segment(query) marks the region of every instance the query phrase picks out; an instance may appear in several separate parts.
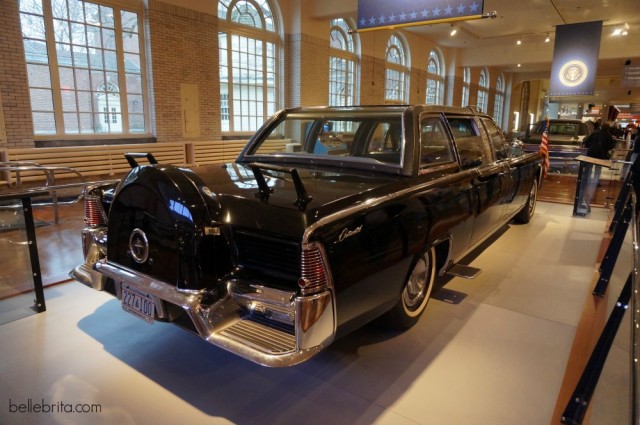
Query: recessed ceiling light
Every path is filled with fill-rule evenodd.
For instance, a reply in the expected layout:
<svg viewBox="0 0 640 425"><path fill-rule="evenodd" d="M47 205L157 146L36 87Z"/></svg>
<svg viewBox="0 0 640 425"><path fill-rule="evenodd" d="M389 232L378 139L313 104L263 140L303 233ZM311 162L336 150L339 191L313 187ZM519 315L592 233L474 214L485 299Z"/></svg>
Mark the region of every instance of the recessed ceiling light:
<svg viewBox="0 0 640 425"><path fill-rule="evenodd" d="M518 62L517 67L520 68L521 66L520 62L519 64Z"/></svg>
<svg viewBox="0 0 640 425"><path fill-rule="evenodd" d="M545 43L549 43L550 42L550 38L549 34L547 34L545 39Z"/></svg>
<svg viewBox="0 0 640 425"><path fill-rule="evenodd" d="M516 44L519 45L523 44L522 43L521 40L517 40Z"/></svg>

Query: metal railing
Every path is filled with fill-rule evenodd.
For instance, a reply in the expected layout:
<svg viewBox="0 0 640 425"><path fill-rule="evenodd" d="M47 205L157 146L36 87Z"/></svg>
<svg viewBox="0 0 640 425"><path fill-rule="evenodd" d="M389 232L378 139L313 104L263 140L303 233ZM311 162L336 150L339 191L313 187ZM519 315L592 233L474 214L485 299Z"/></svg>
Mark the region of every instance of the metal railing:
<svg viewBox="0 0 640 425"><path fill-rule="evenodd" d="M51 197L50 200L34 203L34 205L45 206L53 206L55 223L59 223L59 205L70 204L76 203L83 199L85 193L88 187L97 184L106 184L119 181L115 179L111 180L94 181L88 182L82 174L73 168L64 166L44 166L35 162L15 161L10 161L6 162L0 162L0 173L4 174L9 186L13 189L19 192L24 190L22 179L26 173L31 178L35 174L41 174L43 179L43 185L32 187L28 187L29 191L36 191L48 193ZM64 200L60 200L59 193L70 189L77 189L69 199ZM61 174L76 181L69 183L57 184L57 179Z"/></svg>
<svg viewBox="0 0 640 425"><path fill-rule="evenodd" d="M631 307L632 319L630 365L631 369L630 396L630 425L640 425L640 400L638 390L638 382L640 375L640 309L638 270L640 263L640 257L638 251L638 241L640 241L640 218L638 201L640 197L640 159L635 161L625 179L625 183L615 203L615 212L609 230L612 236L599 270L600 275L593 292L594 296L603 297L607 289L624 240L630 225L633 238L633 268L629 273L623 288L587 363L571 397L562 415L562 423L573 425L582 424L606 361L608 355L626 311Z"/></svg>

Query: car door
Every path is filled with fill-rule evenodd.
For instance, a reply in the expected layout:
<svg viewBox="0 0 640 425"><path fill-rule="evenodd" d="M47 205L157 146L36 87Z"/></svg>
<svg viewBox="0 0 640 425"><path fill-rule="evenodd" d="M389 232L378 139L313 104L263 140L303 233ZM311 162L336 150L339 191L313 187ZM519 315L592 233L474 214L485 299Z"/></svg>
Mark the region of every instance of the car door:
<svg viewBox="0 0 640 425"><path fill-rule="evenodd" d="M494 157L496 162L502 165L502 170L500 173L501 197L500 202L502 206L502 215L505 220L520 209L521 203L517 202L515 198L518 192L518 188L520 181L518 169L510 158L510 150L502 132L492 119L487 117L479 118L482 123L493 152Z"/></svg>
<svg viewBox="0 0 640 425"><path fill-rule="evenodd" d="M503 216L502 195L502 183L504 168L504 164L494 160L492 152L485 137L483 137L481 123L472 116L447 116L447 121L457 150L459 162L463 171L473 169L472 178L475 217L470 239L471 246L479 243L500 224Z"/></svg>

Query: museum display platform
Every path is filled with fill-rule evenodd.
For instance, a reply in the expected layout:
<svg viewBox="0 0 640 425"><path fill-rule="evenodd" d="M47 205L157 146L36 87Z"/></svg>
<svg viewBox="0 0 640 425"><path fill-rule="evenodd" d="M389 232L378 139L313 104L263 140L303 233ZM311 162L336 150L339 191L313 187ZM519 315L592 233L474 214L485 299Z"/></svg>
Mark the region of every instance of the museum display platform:
<svg viewBox="0 0 640 425"><path fill-rule="evenodd" d="M547 424L551 421L585 302L591 298L592 280L610 210L595 207L587 217L572 217L572 206L539 201L534 221L524 226L512 225L484 251L468 264L484 271L474 280L454 278L435 294L419 324L405 333L392 333L371 324L340 340L304 364L286 369L268 369L229 354L172 325L160 323L148 324L122 311L119 302L108 294L96 292L73 281L45 288L47 311L0 326L0 377L0 423L14 424L135 424L139 423L238 424L513 424ZM593 400L590 425L628 424L629 376L629 317L624 318ZM29 413L11 412L31 403L59 403L100 407L101 413ZM610 286L609 311L631 267L630 243L626 243Z"/></svg>

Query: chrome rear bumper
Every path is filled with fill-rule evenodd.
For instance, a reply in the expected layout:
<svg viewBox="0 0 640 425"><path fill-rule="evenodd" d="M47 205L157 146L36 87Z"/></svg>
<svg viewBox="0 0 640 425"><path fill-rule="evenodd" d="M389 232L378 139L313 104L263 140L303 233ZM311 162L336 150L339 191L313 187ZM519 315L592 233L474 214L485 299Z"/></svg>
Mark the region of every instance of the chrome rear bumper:
<svg viewBox="0 0 640 425"><path fill-rule="evenodd" d="M79 266L71 274L81 282L96 289L103 289L93 273L115 280L116 297L121 298L121 284L125 284L154 297L157 319L169 319L166 302L184 309L199 335L207 341L242 357L265 366L282 367L294 365L309 359L332 342L335 336L336 323L334 297L330 290L307 296L300 296L295 293L268 288L257 282L248 282L235 279L226 282L223 294L213 303L203 302L207 292L187 293L178 291L176 287L104 260L95 263L95 270L87 270L87 266Z"/></svg>

